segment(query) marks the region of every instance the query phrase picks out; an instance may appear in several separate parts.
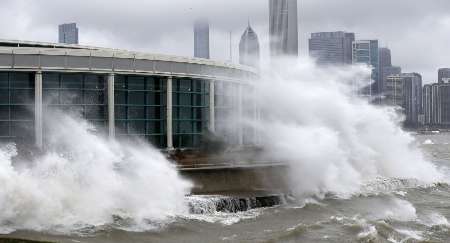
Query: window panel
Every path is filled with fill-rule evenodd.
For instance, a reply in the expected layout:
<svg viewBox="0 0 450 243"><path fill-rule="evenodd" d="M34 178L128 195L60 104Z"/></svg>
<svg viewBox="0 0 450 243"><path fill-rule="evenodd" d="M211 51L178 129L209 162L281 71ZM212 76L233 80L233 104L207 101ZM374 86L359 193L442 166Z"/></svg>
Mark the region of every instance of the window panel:
<svg viewBox="0 0 450 243"><path fill-rule="evenodd" d="M91 106L86 106L85 111L85 117L88 119L101 119L105 120L106 118L105 106L101 106L89 105Z"/></svg>
<svg viewBox="0 0 450 243"><path fill-rule="evenodd" d="M0 106L0 120L9 120L10 118L10 113L9 115L10 107L11 106Z"/></svg>
<svg viewBox="0 0 450 243"><path fill-rule="evenodd" d="M145 119L145 107L129 107L128 110L128 119Z"/></svg>
<svg viewBox="0 0 450 243"><path fill-rule="evenodd" d="M55 73L43 73L43 89L50 88L59 88L60 86L60 75Z"/></svg>
<svg viewBox="0 0 450 243"><path fill-rule="evenodd" d="M0 89L6 88L7 90L9 87L9 74L7 73L2 72L1 74L0 72Z"/></svg>
<svg viewBox="0 0 450 243"><path fill-rule="evenodd" d="M11 74L10 75L10 86L13 88L33 88L34 86L34 81L33 77L35 77L29 73L24 73L16 72Z"/></svg>
<svg viewBox="0 0 450 243"><path fill-rule="evenodd" d="M129 91L128 94L128 104L143 105L145 105L145 92L141 91Z"/></svg>
<svg viewBox="0 0 450 243"><path fill-rule="evenodd" d="M61 77L61 86L62 88L75 89L81 89L82 87L83 76L80 74L62 74Z"/></svg>
<svg viewBox="0 0 450 243"><path fill-rule="evenodd" d="M0 104L9 104L9 90L5 89L0 89Z"/></svg>
<svg viewBox="0 0 450 243"><path fill-rule="evenodd" d="M10 122L8 121L0 121L0 136L4 136L2 137L9 136L10 134L10 125L9 127Z"/></svg>

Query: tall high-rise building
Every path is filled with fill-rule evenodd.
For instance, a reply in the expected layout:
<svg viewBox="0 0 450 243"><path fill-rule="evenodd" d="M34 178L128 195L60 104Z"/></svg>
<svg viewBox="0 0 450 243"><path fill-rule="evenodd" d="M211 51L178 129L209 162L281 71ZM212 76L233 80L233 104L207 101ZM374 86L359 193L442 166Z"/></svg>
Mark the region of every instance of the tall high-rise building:
<svg viewBox="0 0 450 243"><path fill-rule="evenodd" d="M195 21L194 26L194 57L209 59L210 57L209 36L209 24L208 20L204 19L199 19Z"/></svg>
<svg viewBox="0 0 450 243"><path fill-rule="evenodd" d="M319 65L343 65L352 63L352 44L355 39L355 33L348 33L341 31L336 32L324 32L312 33L309 42L309 53L311 57L315 58Z"/></svg>
<svg viewBox="0 0 450 243"><path fill-rule="evenodd" d="M79 43L78 38L78 29L76 25L76 23L66 23L68 24L63 24L59 25L59 43L72 44L77 44Z"/></svg>
<svg viewBox="0 0 450 243"><path fill-rule="evenodd" d="M384 48L379 48L379 58L380 66L392 66L391 54L391 50L389 48L383 47Z"/></svg>
<svg viewBox="0 0 450 243"><path fill-rule="evenodd" d="M440 68L438 71L438 83L443 83L449 80L450 80L450 68Z"/></svg>
<svg viewBox="0 0 450 243"><path fill-rule="evenodd" d="M404 124L409 127L417 127L419 124L419 115L422 114L422 78L420 74L416 73L402 73L402 74L390 76L387 79L385 94L385 101L387 105L399 106L402 107L406 118Z"/></svg>
<svg viewBox="0 0 450 243"><path fill-rule="evenodd" d="M298 25L297 0L269 0L269 23L270 45L270 52L272 57L283 56L287 55L290 56L298 56Z"/></svg>
<svg viewBox="0 0 450 243"><path fill-rule="evenodd" d="M249 22L248 26L242 35L241 38L239 45L239 60L240 64L241 64L258 68L259 67L260 57L260 48L257 34L255 32L251 27Z"/></svg>
<svg viewBox="0 0 450 243"><path fill-rule="evenodd" d="M371 95L378 94L379 80L379 65L378 40L357 40L353 42L352 51L352 60L354 64L365 64L371 67L372 71L371 75L371 79L373 82L364 93Z"/></svg>
<svg viewBox="0 0 450 243"><path fill-rule="evenodd" d="M442 128L450 128L450 82L445 80L444 82L424 85L423 90L423 105L424 121L425 125L433 127Z"/></svg>
<svg viewBox="0 0 450 243"><path fill-rule="evenodd" d="M396 75L401 74L401 68L396 66L392 66L391 52L389 48L379 48L379 73L377 85L376 90L377 88L378 93L382 94L384 92L385 88L386 81L388 76Z"/></svg>

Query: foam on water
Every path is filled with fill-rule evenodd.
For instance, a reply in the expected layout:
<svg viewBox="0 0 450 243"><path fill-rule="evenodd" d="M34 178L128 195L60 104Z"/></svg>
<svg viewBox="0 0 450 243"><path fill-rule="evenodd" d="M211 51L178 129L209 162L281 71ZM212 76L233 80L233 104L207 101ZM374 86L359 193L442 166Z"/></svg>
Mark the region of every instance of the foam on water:
<svg viewBox="0 0 450 243"><path fill-rule="evenodd" d="M0 147L0 233L21 229L28 229L40 231L53 231L64 233L87 226L97 226L115 223L115 219L127 219L128 226L144 230L156 226L150 222L164 221L175 215L187 213L188 209L184 201L184 196L190 192L191 184L180 177L176 169L159 151L144 143L129 143L110 140L97 134L90 124L74 117L55 112L48 121L49 126L46 135L46 151L30 160L12 162L16 153L14 145Z"/></svg>
<svg viewBox="0 0 450 243"><path fill-rule="evenodd" d="M317 68L310 59L304 58L298 60L284 60L272 63L272 68L263 68L264 72L256 87L258 96L257 102L261 108L261 121L251 122L261 135L260 142L271 160L290 163L289 179L294 195L302 198L314 195L321 197L331 193L341 198L348 198L361 191L362 187L366 182L380 178L415 179L421 183L431 183L444 180L444 177L433 164L426 160L411 134L402 130L400 124L403 118L391 107L372 105L369 100L356 95L355 85L355 80L366 80L370 75L370 69L363 66L353 66L338 68Z"/></svg>

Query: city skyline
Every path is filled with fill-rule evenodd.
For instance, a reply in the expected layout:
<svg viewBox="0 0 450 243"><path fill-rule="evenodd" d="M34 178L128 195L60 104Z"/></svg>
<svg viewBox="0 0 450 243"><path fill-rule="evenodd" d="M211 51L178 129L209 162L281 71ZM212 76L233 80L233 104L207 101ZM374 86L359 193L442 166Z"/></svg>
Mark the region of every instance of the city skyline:
<svg viewBox="0 0 450 243"><path fill-rule="evenodd" d="M229 31L233 30L233 57L238 55L238 34L245 28L248 19L252 20L252 26L260 38L262 61L268 57L268 2L251 0L243 2L231 0L224 4L217 1L206 1L200 0L191 2L177 1L144 3L132 0L128 2L110 6L102 0L95 1L94 5L102 8L102 13L95 13L91 7L75 2L45 0L38 3L26 0L13 1L5 0L2 15L0 37L4 39L19 39L52 42L55 38L55 26L60 23L75 22L84 30L79 42L88 45L121 48L139 51L193 56L193 38L179 42L188 32L192 32L192 25L194 18L208 12L213 28L210 35L214 43L211 43L211 58L219 60L229 60ZM343 31L356 33L358 39L371 39L376 38L381 41L380 46L386 46L391 49L393 62L409 72L414 71L423 73L425 84L437 81L436 70L450 63L450 55L440 55L450 40L450 22L444 10L450 8L450 1L434 1L430 4L418 1L413 4L403 0L394 2L385 0L378 1L377 4L356 2L345 0L338 2L327 0L303 0L299 9L299 51L302 56L307 55L307 40L311 32L330 31ZM416 46L427 48L427 52L415 52ZM171 9L171 17L162 14L166 9ZM380 11L383 11L383 19L379 19ZM117 22L117 18L112 16L121 16L121 21ZM384 28L387 23L392 27L388 29ZM354 12L347 9L351 5ZM427 45L432 39L433 45ZM397 15L401 9L402 15ZM230 19L230 13L235 17ZM26 18L19 18L25 14Z"/></svg>

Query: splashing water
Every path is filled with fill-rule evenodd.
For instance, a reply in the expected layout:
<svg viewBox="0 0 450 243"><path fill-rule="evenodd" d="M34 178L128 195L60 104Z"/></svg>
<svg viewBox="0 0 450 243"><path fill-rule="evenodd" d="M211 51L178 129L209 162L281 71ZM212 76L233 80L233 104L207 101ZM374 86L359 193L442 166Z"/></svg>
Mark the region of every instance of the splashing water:
<svg viewBox="0 0 450 243"><path fill-rule="evenodd" d="M0 234L20 229L26 229L67 233L74 229L86 226L97 226L114 223L119 218L133 221L127 226L145 230L152 227L151 222L162 222L177 214L182 214L188 211L183 197L190 192L191 184L180 177L175 167L157 150L143 143L133 144L110 140L94 133L92 126L85 121L66 115L54 113L49 120L49 130L47 134L47 151L30 161L11 162L17 152L13 144L0 148L0 183L3 187L0 191Z"/></svg>
<svg viewBox="0 0 450 243"><path fill-rule="evenodd" d="M258 95L257 100L261 109L262 119L253 124L260 133L262 144L271 160L288 162L291 167L289 178L293 193L299 197L315 195L320 196L330 193L346 198L358 192L365 182L381 177L407 179L413 178L425 183L435 182L444 179L432 163L425 160L420 150L414 146L414 137L400 128L402 117L397 114L394 108L371 105L367 99L354 95L355 80L362 80L371 73L365 66L353 66L337 68L317 68L310 59L302 59L298 61L284 60L264 74L256 87Z"/></svg>

